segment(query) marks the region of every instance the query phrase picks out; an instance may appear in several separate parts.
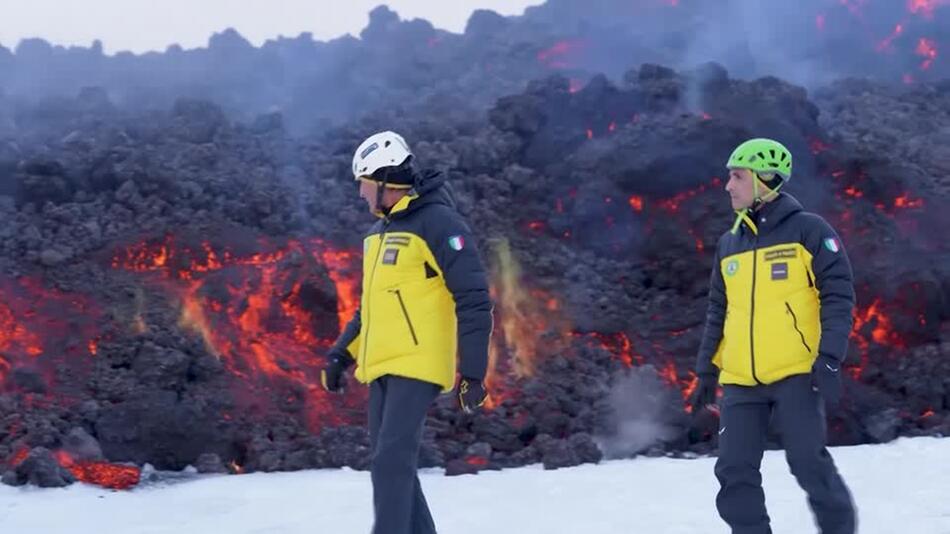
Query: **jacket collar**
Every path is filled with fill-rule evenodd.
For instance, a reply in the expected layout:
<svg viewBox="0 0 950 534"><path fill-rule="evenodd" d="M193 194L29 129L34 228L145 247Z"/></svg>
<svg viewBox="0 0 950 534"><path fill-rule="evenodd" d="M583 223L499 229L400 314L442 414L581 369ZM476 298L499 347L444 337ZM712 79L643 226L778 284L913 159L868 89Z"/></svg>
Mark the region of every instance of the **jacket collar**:
<svg viewBox="0 0 950 534"><path fill-rule="evenodd" d="M798 200L786 192L780 192L778 198L765 204L759 209L749 213L747 217L743 218L744 225L756 235L762 235L774 229L786 219L796 213L803 211L803 207Z"/></svg>
<svg viewBox="0 0 950 534"><path fill-rule="evenodd" d="M436 203L455 207L455 202L443 174L437 171L426 171L418 173L415 177L413 188L390 209L387 218L394 219L404 217L426 205Z"/></svg>

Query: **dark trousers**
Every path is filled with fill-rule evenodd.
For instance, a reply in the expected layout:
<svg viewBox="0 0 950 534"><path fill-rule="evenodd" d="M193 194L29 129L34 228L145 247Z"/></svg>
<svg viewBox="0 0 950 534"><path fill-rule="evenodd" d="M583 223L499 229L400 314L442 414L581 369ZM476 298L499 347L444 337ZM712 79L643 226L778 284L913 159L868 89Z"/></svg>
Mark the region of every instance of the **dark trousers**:
<svg viewBox="0 0 950 534"><path fill-rule="evenodd" d="M371 475L373 486L375 520L372 534L434 534L436 530L417 476L418 456L427 411L440 392L440 387L434 384L407 378L389 375L380 378L370 383L369 410L369 428L372 457L371 466Z"/></svg>
<svg viewBox="0 0 950 534"><path fill-rule="evenodd" d="M823 401L813 388L810 375L796 375L772 384L749 387L725 385L721 412L718 460L714 471L722 487L717 498L717 507L721 517L729 524L734 534L771 534L770 520L766 510L760 468L771 416L780 434L790 470L807 494L809 503L822 534L854 534L856 530L855 510L849 490L840 476L826 447L826 421Z"/></svg>

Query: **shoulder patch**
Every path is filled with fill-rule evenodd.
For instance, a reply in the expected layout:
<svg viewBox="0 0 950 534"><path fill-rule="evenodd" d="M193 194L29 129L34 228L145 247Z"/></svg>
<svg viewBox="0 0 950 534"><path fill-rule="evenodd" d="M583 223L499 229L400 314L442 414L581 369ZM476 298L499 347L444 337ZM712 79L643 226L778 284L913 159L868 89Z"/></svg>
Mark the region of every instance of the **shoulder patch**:
<svg viewBox="0 0 950 534"><path fill-rule="evenodd" d="M451 248L456 251L461 251L464 247L464 238L460 235L455 235L448 238L448 243Z"/></svg>
<svg viewBox="0 0 950 534"><path fill-rule="evenodd" d="M829 237L824 239L823 243L826 249L834 253L839 252L841 248L838 240L834 237Z"/></svg>

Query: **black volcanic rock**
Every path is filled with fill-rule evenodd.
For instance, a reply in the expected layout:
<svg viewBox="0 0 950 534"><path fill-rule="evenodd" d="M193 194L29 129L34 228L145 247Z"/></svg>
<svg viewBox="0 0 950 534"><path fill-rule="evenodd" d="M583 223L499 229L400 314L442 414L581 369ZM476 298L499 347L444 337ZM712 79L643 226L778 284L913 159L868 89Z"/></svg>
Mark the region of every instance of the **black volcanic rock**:
<svg viewBox="0 0 950 534"><path fill-rule="evenodd" d="M370 453L365 423L365 390L351 379L344 395L326 395L318 383L323 354L358 301L362 234L372 222L350 174L352 151L366 135L386 128L401 131L411 143L420 166L441 169L472 228L493 282L496 316L491 408L476 416L461 415L451 394L440 399L430 414L421 463L461 473L540 462L553 469L601 459L600 445L645 421L661 430L615 455L709 453L715 448L715 414L686 414L715 244L734 219L724 192L725 161L733 145L750 136L777 136L795 153L795 174L787 189L838 229L853 261L858 301L848 358L845 404L831 415L832 443L876 442L902 435L935 435L947 429L950 274L945 238L948 155L943 138L950 102L945 84L898 87L872 80L843 80L814 92L774 76L742 80L725 60L684 71L672 60L614 52L624 62L600 76L584 67L597 62L601 16L625 6L605 0L595 2L567 28L562 15L580 9L557 1L517 19L477 12L462 37L437 30L425 21L403 21L386 7L375 10L364 36L317 44L307 35L254 47L232 30L214 36L208 49L155 54L153 78L174 83L170 68L202 72L205 90L188 83L150 92L101 81L120 60L29 42L0 57L0 328L0 462L28 447L99 449L106 460L217 472L342 467L367 469ZM86 79L53 84L66 94L23 96L33 66L44 60L57 73L67 65L99 65ZM37 452L35 482L69 482ZM632 375L642 382L638 403L617 404ZM637 41L636 51L657 45L627 32L611 32L619 45ZM4 481L19 484L33 476L6 465ZM665 21L673 12L654 10L643 21ZM680 49L667 42L656 55ZM893 80L892 64L879 75Z"/></svg>

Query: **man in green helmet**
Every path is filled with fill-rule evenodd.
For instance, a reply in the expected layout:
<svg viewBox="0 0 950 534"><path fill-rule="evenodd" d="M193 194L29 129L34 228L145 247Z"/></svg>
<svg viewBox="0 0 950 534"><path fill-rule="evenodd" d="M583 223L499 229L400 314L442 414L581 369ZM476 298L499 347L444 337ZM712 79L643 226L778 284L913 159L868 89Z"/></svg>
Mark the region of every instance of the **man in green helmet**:
<svg viewBox="0 0 950 534"><path fill-rule="evenodd" d="M714 260L705 329L697 359L697 374L700 378L694 401L696 410L716 403L717 381L723 385L719 437L719 457L714 471L722 487L716 500L719 513L736 534L771 534L770 520L766 510L760 470L770 419L779 431L791 471L808 495L808 501L822 534L854 534L857 525L851 496L826 447L825 407L838 404L841 390L841 365L847 351L854 301L851 265L837 234L820 216L804 211L798 200L779 190L791 180L792 155L781 143L768 139L752 139L738 146L727 162L730 175L726 187L737 215L734 227L720 238Z"/></svg>

